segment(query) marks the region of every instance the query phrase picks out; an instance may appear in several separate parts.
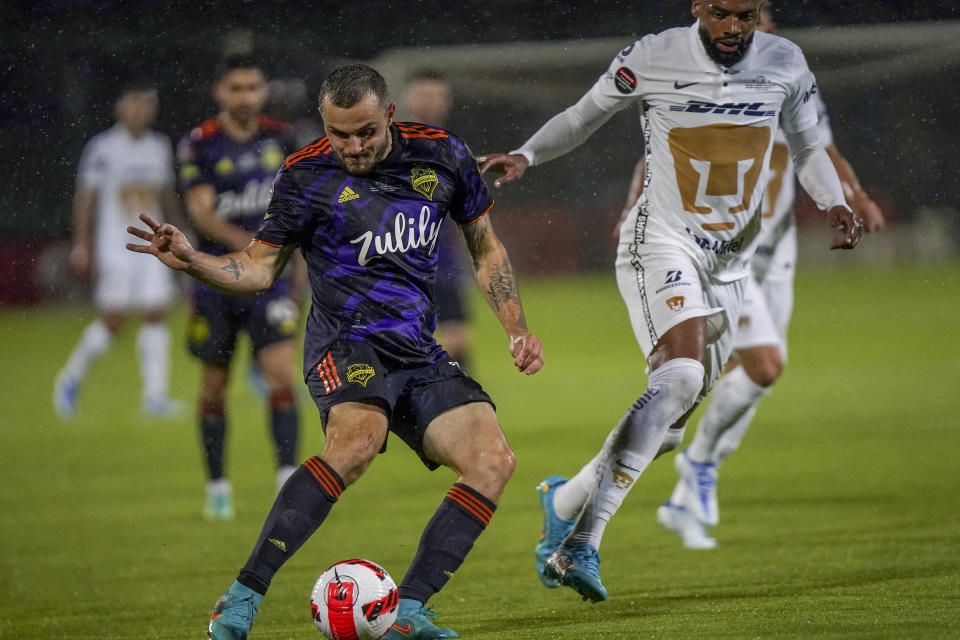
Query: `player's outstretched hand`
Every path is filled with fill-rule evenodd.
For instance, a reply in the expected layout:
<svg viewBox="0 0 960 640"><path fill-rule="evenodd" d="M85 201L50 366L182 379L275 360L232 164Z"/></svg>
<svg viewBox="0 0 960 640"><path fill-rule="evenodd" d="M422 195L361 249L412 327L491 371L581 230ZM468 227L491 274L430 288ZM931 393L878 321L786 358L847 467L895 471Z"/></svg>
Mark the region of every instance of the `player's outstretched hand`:
<svg viewBox="0 0 960 640"><path fill-rule="evenodd" d="M850 204L855 212L860 216L864 223L865 231L871 233L883 231L887 225L881 209L865 192L861 192L859 197L855 196Z"/></svg>
<svg viewBox="0 0 960 640"><path fill-rule="evenodd" d="M837 206L830 209L827 215L829 224L843 234L843 238L834 238L830 248L832 249L853 249L858 243L864 227L863 222L859 215L842 206Z"/></svg>
<svg viewBox="0 0 960 640"><path fill-rule="evenodd" d="M147 214L141 213L139 217L151 230L150 232L131 226L126 227L128 233L150 243L146 245L130 243L125 244L127 249L134 252L151 254L155 256L165 265L175 270L184 271L190 266L196 253L192 246L181 231L174 226L166 223L160 224Z"/></svg>
<svg viewBox="0 0 960 640"><path fill-rule="evenodd" d="M510 353L515 358L514 363L519 371L528 375L533 375L544 366L542 341L533 334L528 332L519 332L510 336Z"/></svg>
<svg viewBox="0 0 960 640"><path fill-rule="evenodd" d="M494 187L498 188L510 182L512 182L522 177L529 163L526 157L521 154L513 154L496 153L478 156L477 160L481 174L489 170L502 171L504 175L494 180Z"/></svg>

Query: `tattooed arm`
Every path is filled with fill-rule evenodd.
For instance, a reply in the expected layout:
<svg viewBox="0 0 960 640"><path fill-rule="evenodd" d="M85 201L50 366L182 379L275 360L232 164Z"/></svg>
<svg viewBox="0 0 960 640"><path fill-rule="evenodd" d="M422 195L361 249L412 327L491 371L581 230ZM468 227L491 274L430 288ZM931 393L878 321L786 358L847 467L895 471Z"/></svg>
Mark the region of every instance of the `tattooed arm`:
<svg viewBox="0 0 960 640"><path fill-rule="evenodd" d="M220 256L215 256L195 250L182 232L173 225L158 223L146 214L140 214L140 218L152 231L146 231L132 226L127 228L128 233L150 243L146 245L127 243L126 248L131 251L153 255L168 267L181 271L208 285L229 293L255 295L269 288L280 274L294 250L294 246L278 247L252 241L244 250Z"/></svg>
<svg viewBox="0 0 960 640"><path fill-rule="evenodd" d="M460 226L469 252L472 258L478 283L488 303L499 319L510 339L510 353L515 358L514 363L520 371L529 374L536 373L543 365L543 352L541 340L528 331L515 277L506 250L493 231L488 214L472 224Z"/></svg>

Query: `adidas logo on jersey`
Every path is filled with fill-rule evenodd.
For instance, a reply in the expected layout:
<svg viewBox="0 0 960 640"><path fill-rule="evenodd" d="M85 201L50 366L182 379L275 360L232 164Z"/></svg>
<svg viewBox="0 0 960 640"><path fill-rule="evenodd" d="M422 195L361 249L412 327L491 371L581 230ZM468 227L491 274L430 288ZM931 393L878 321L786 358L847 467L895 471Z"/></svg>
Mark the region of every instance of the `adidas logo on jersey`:
<svg viewBox="0 0 960 640"><path fill-rule="evenodd" d="M351 200L358 199L359 195L348 186L346 186L338 197L338 203L344 203Z"/></svg>

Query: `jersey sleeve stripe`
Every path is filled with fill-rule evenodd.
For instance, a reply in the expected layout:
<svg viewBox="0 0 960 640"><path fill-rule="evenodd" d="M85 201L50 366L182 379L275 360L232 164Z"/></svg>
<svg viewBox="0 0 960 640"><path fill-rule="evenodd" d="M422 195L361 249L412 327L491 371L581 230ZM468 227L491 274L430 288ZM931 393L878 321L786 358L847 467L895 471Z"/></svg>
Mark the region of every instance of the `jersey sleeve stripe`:
<svg viewBox="0 0 960 640"><path fill-rule="evenodd" d="M402 130L401 131L401 136L404 138L424 138L433 139L448 138L448 135L444 133L429 134L423 133L408 133Z"/></svg>
<svg viewBox="0 0 960 640"><path fill-rule="evenodd" d="M283 245L280 245L268 242L259 238L253 238L253 242L255 242L272 247L277 248L282 248Z"/></svg>
<svg viewBox="0 0 960 640"><path fill-rule="evenodd" d="M285 160L284 165L287 168L305 158L327 153L330 148L329 138L325 137L320 140L310 145L291 155Z"/></svg>
<svg viewBox="0 0 960 640"><path fill-rule="evenodd" d="M473 220L466 224L471 225L475 223L481 219L491 210L495 203L495 202L491 202L490 206L485 210L478 216Z"/></svg>

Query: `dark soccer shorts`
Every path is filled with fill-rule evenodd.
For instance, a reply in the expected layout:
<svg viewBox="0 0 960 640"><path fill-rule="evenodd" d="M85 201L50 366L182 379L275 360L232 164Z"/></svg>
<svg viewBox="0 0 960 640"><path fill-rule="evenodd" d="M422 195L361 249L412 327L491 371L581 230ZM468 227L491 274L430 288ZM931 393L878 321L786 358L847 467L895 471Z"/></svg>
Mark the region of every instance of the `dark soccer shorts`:
<svg viewBox="0 0 960 640"><path fill-rule="evenodd" d="M227 366L233 357L238 335L241 330L248 335L255 353L269 345L294 338L299 326L297 308L287 296L288 286L275 286L254 298L227 294L204 287L195 290L192 303L193 312L189 322L187 334L187 345L190 352L204 363L216 366Z"/></svg>
<svg viewBox="0 0 960 640"><path fill-rule="evenodd" d="M463 372L457 364L446 360L414 369L390 369L383 364L374 349L365 342L342 340L333 344L321 360L307 375L306 383L317 406L325 430L330 409L334 406L346 402L365 402L378 405L387 411L390 430L403 440L420 458L424 465L432 470L440 466L425 455L423 448L424 431L436 417L449 410L473 402L486 402L493 406L492 400L479 384Z"/></svg>

